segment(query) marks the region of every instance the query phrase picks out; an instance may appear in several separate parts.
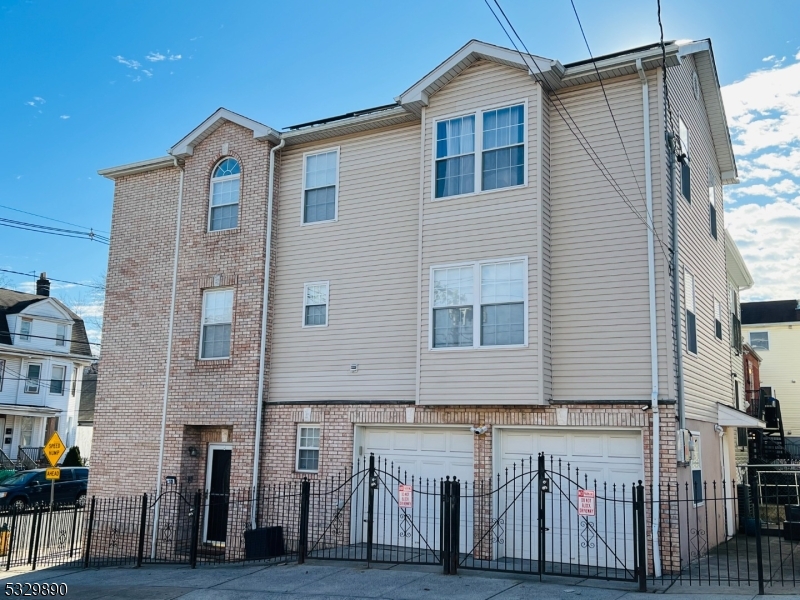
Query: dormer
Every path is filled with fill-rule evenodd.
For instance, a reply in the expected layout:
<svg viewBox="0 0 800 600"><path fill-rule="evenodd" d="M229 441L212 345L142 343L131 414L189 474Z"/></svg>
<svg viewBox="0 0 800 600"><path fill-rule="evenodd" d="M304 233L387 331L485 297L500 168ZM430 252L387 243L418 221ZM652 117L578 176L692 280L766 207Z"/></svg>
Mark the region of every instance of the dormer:
<svg viewBox="0 0 800 600"><path fill-rule="evenodd" d="M67 310L56 299L46 298L26 306L16 314L8 314L7 318L12 340L12 345L56 352L70 353L72 335L73 319Z"/></svg>

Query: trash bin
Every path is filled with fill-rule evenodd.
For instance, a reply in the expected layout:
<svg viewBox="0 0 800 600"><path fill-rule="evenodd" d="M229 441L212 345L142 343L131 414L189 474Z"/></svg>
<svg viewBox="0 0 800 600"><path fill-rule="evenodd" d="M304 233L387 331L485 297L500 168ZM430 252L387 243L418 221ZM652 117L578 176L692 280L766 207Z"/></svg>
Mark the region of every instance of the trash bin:
<svg viewBox="0 0 800 600"><path fill-rule="evenodd" d="M285 555L282 526L274 526L252 529L244 532L245 544L245 560L257 560L270 558Z"/></svg>

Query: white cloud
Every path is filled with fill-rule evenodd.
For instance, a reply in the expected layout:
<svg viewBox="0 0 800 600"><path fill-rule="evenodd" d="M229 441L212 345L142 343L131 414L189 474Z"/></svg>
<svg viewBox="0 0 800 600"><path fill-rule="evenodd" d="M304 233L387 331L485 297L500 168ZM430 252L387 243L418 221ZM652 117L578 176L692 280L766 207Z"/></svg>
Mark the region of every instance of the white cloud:
<svg viewBox="0 0 800 600"><path fill-rule="evenodd" d="M151 78L153 74L152 71L145 69L143 69L142 72L143 73L149 78L150 76Z"/></svg>
<svg viewBox="0 0 800 600"><path fill-rule="evenodd" d="M789 179L785 179L777 183L769 185L765 184L756 184L745 187L737 188L733 188L730 193L731 195L740 196L742 195L776 197L794 193L800 190L800 185Z"/></svg>
<svg viewBox="0 0 800 600"><path fill-rule="evenodd" d="M43 104L47 101L41 97L36 96L32 98L32 99L40 104Z"/></svg>
<svg viewBox="0 0 800 600"><path fill-rule="evenodd" d="M42 99L44 98L38 96L34 96L31 100L25 102L26 105L31 106L35 106L33 107L46 103L45 99Z"/></svg>
<svg viewBox="0 0 800 600"><path fill-rule="evenodd" d="M183 55L178 54L176 55L170 55L169 58L170 61L174 61L181 60L182 56Z"/></svg>
<svg viewBox="0 0 800 600"><path fill-rule="evenodd" d="M133 59L126 59L120 55L116 56L112 58L121 64L133 69L138 69L141 67L141 63Z"/></svg>
<svg viewBox="0 0 800 600"><path fill-rule="evenodd" d="M800 234L800 196L791 201L780 200L761 206L757 204L748 204L729 209L726 213L726 220L730 233L736 242L755 281L754 287L743 293L743 300L771 300L800 298Z"/></svg>
<svg viewBox="0 0 800 600"><path fill-rule="evenodd" d="M775 57L775 55L769 55L769 56L762 58L763 63L764 62L767 62L772 61Z"/></svg>
<svg viewBox="0 0 800 600"><path fill-rule="evenodd" d="M153 62L157 62L165 60L166 56L158 52L151 52L145 57L147 61Z"/></svg>
<svg viewBox="0 0 800 600"><path fill-rule="evenodd" d="M63 120L66 120L70 118L70 116L68 115L61 115L59 118Z"/></svg>

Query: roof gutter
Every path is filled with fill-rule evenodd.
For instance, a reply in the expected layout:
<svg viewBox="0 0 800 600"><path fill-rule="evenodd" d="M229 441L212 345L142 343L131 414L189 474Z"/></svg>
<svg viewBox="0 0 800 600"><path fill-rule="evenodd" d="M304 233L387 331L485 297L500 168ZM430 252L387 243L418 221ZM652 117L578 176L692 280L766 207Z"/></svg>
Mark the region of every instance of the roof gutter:
<svg viewBox="0 0 800 600"><path fill-rule="evenodd" d="M257 403L252 480L252 494L251 529L257 528L256 515L256 504L258 493L261 435L263 415L265 371L266 363L266 345L269 303L273 218L275 163L275 153L285 146L286 140L281 138L280 143L271 149L269 166L266 243L262 308L261 337L260 346Z"/></svg>
<svg viewBox="0 0 800 600"><path fill-rule="evenodd" d="M659 386L655 273L655 263L653 205L650 118L649 86L646 74L642 65L642 59L636 58L636 67L642 86L644 155L647 231L648 246L647 250L648 272L650 339L651 367L651 406L653 423L652 428L652 463L651 468L653 489L660 490L660 416L658 404ZM661 577L661 564L659 543L653 543L653 560L655 577ZM653 511L651 520L653 540L659 540L659 511Z"/></svg>

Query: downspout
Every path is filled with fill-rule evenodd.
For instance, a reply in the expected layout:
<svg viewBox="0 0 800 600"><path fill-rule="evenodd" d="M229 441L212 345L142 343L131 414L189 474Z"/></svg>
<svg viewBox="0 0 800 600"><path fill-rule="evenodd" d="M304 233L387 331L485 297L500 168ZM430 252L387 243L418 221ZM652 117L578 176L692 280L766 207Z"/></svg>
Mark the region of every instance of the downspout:
<svg viewBox="0 0 800 600"><path fill-rule="evenodd" d="M165 441L165 434L168 399L169 379L170 375L176 296L181 224L182 202L185 169L179 163L177 157L173 157L175 167L180 169L180 174L177 209L175 245L170 310L166 356L165 379L164 385L160 441L155 500L155 508L153 528L151 543L151 559L155 559L158 528L159 524L160 510L161 483L162 479Z"/></svg>
<svg viewBox="0 0 800 600"><path fill-rule="evenodd" d="M666 135L667 141L668 163L670 182L670 202L672 210L672 283L674 292L673 315L676 350L677 390L677 405L679 424L679 429L686 430L683 360L683 353L681 328L682 311L679 264L679 222L678 207L676 203L675 188L676 184L675 171L674 134L667 130Z"/></svg>
<svg viewBox="0 0 800 600"><path fill-rule="evenodd" d="M273 222L275 156L276 152L285 146L285 139L281 139L280 143L272 148L270 152L270 159L268 185L267 225L266 240L266 251L264 271L264 281L262 307L261 337L260 346L256 422L252 479L252 495L251 528L255 529L257 525L256 505L259 476L261 432L263 412L265 369L266 358L265 358L269 301L272 235Z"/></svg>
<svg viewBox="0 0 800 600"><path fill-rule="evenodd" d="M646 207L648 229L647 233L648 247L647 253L648 265L649 308L651 365L651 406L653 418L652 435L652 488L657 494L660 488L660 417L658 404L659 386L656 308L654 230L653 209L650 122L649 86L641 59L636 59L636 66L642 85L645 179ZM661 565L659 541L660 510L654 510L651 515L654 574L657 578L661 576Z"/></svg>

